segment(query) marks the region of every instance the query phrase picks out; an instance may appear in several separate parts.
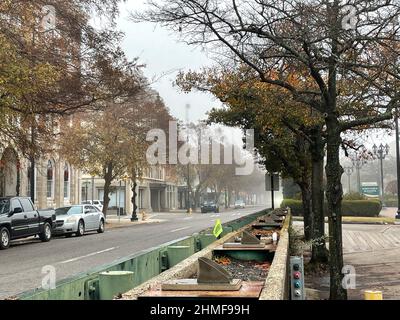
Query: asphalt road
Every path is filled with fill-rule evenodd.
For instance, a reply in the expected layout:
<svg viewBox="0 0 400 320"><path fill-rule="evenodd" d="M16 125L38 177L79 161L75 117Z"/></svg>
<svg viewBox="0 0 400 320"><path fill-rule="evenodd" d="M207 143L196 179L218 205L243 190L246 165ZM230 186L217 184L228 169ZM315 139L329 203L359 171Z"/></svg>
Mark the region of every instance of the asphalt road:
<svg viewBox="0 0 400 320"><path fill-rule="evenodd" d="M61 237L52 239L49 243L42 243L38 240L32 239L14 242L8 250L0 251L0 299L17 294L24 291L40 287L43 278L42 267L50 265L56 268L57 281L76 274L104 264L108 264L118 259L161 244L167 242L187 236L213 226L218 218L223 222L234 220L246 215L262 210L261 206L223 212L217 215L212 213L205 214L195 213L190 216L183 213L163 213L151 215L155 218L165 221L157 223L141 224L130 227L118 228L108 230L103 234L92 233L79 238L74 237L70 238Z"/></svg>

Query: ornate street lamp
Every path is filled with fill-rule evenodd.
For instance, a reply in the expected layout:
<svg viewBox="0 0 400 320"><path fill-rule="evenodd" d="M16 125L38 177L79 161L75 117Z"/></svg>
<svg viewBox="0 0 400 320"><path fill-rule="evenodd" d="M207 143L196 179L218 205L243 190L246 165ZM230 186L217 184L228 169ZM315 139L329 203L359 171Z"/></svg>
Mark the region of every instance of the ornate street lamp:
<svg viewBox="0 0 400 320"><path fill-rule="evenodd" d="M373 150L374 153L380 161L380 169L381 189L381 200L383 205L384 199L384 192L383 165L383 160L385 159L389 152L389 145L387 144L384 146L382 143L378 148L374 143Z"/></svg>
<svg viewBox="0 0 400 320"><path fill-rule="evenodd" d="M358 193L361 193L361 181L360 172L364 164L365 165L367 163L366 160L359 158L356 154L356 156L352 161L353 166L356 170L357 180L357 187Z"/></svg>
<svg viewBox="0 0 400 320"><path fill-rule="evenodd" d="M351 182L350 178L352 173L353 173L354 169L354 167L345 167L343 168L348 177L348 193L351 193Z"/></svg>

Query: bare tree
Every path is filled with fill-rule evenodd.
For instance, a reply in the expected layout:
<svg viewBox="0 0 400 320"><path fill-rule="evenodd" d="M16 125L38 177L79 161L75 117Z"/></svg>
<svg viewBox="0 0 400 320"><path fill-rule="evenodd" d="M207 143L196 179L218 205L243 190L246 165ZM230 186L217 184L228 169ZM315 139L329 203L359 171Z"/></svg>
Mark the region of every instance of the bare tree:
<svg viewBox="0 0 400 320"><path fill-rule="evenodd" d="M400 12L400 8L397 2L380 0L364 1L315 0L306 2L298 0L221 0L165 0L161 1L148 1L150 7L146 12L133 15L133 21L150 21L159 23L181 34L186 43L210 47L221 60L244 63L251 67L261 81L284 88L297 101L308 105L325 118L325 132L327 144L327 161L326 166L329 234L331 290L330 299L347 299L347 292L342 286L343 255L342 250L342 220L341 203L343 194L341 182L343 171L338 157L342 142L341 134L352 129L391 119L393 110L398 104L399 65L398 61L399 51L397 18ZM303 75L293 82L292 75L294 71ZM353 5L354 15L348 15L347 5Z"/></svg>

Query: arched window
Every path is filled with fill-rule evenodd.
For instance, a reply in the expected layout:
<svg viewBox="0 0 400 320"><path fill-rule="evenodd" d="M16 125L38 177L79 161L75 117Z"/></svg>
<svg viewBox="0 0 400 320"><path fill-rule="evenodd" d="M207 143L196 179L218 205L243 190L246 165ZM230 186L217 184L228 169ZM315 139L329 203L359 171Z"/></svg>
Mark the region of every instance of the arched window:
<svg viewBox="0 0 400 320"><path fill-rule="evenodd" d="M47 198L53 198L54 194L54 163L52 160L48 160L47 169Z"/></svg>
<svg viewBox="0 0 400 320"><path fill-rule="evenodd" d="M67 199L69 198L70 192L70 173L69 166L66 162L64 168L64 198Z"/></svg>

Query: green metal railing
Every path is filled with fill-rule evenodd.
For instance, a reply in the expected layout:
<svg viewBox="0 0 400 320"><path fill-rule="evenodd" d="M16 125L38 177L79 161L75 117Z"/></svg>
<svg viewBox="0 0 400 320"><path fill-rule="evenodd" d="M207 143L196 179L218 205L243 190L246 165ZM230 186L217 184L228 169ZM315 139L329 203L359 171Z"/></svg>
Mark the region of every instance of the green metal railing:
<svg viewBox="0 0 400 320"><path fill-rule="evenodd" d="M217 239L211 234L213 229L207 229L202 232L166 243L131 255L120 259L110 264L100 266L91 270L60 281L56 285L54 289L45 289L39 288L19 294L16 298L23 300L99 300L99 274L103 272L112 271L130 271L134 273L132 287L133 288L154 277L214 242ZM224 231L221 237L250 223L260 216L265 214L270 210L264 210L223 224Z"/></svg>

